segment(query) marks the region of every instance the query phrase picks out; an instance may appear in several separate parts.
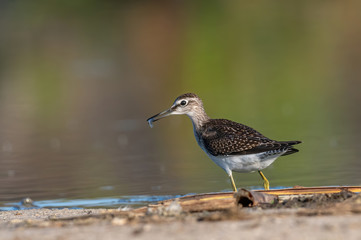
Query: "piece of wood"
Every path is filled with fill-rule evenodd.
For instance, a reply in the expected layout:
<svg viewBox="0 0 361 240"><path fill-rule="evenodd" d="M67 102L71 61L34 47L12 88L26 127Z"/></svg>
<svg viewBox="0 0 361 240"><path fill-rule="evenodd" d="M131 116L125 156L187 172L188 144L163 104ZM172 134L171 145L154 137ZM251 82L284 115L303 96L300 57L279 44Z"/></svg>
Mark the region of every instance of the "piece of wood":
<svg viewBox="0 0 361 240"><path fill-rule="evenodd" d="M297 195L316 194L337 193L342 192L340 191L346 190L352 192L357 193L361 192L361 186L340 186L338 187L298 187L281 189L267 190L259 190L259 192L261 192L269 194L274 194L279 196L282 195Z"/></svg>
<svg viewBox="0 0 361 240"><path fill-rule="evenodd" d="M221 210L228 209L236 205L234 196L234 192L219 192L217 193L208 193L192 195L182 197L174 199L171 199L159 202L156 204L148 205L148 208L152 208L165 207L169 206L173 201L178 201L183 210L188 212L211 211ZM338 193L344 190L356 193L361 192L361 186L349 186L345 187L341 186L339 187L299 187L282 189L262 190L257 190L253 191L263 193L274 195L281 197L282 199L286 199L293 196L300 195L327 194Z"/></svg>

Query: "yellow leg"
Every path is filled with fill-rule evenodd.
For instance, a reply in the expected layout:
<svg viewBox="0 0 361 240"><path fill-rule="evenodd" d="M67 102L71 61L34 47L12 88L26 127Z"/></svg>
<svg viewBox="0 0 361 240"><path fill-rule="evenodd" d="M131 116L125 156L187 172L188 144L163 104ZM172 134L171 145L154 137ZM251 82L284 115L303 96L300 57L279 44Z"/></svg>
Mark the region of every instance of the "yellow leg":
<svg viewBox="0 0 361 240"><path fill-rule="evenodd" d="M258 171L262 178L264 182L264 188L265 190L269 190L269 182L265 176L261 171Z"/></svg>
<svg viewBox="0 0 361 240"><path fill-rule="evenodd" d="M232 185L233 191L236 192L237 192L237 189L233 178L232 173L229 175Z"/></svg>

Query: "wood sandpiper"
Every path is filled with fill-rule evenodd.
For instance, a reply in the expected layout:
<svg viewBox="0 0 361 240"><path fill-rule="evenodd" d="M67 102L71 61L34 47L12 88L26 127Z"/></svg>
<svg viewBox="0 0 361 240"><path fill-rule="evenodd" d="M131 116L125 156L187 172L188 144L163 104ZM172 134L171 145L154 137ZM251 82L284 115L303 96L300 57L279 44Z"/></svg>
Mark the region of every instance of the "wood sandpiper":
<svg viewBox="0 0 361 240"><path fill-rule="evenodd" d="M153 116L147 120L150 126L153 127L153 122L170 115L176 115L185 114L190 118L193 124L194 134L199 145L210 158L227 173L231 181L233 190L237 192L237 189L232 175L232 171L239 172L251 172L258 171L264 182L264 188L269 191L269 182L261 170L271 165L278 157L288 155L299 151L292 146L301 143L301 141L279 141L271 140L252 128L239 123L224 119L213 119L209 118L204 109L202 101L195 93L187 93L178 97L170 108L160 113Z"/></svg>

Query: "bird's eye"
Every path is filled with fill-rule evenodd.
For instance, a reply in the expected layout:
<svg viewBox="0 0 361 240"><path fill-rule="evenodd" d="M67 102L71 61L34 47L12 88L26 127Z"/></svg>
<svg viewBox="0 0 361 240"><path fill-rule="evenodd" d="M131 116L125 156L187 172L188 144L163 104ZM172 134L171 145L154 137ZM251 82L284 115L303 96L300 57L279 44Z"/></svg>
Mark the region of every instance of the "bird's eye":
<svg viewBox="0 0 361 240"><path fill-rule="evenodd" d="M182 100L180 103L181 106L183 106L187 105L187 101L186 100Z"/></svg>

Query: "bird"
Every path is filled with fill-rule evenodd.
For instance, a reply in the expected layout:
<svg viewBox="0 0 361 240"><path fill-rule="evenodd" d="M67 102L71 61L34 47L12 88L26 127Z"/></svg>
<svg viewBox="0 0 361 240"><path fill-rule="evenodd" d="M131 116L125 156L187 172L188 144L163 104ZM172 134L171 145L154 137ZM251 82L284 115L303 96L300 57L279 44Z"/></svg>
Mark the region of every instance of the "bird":
<svg viewBox="0 0 361 240"><path fill-rule="evenodd" d="M171 115L187 115L192 122L194 134L197 142L201 149L207 154L209 158L226 172L231 182L233 191L237 193L237 188L233 177L232 172L236 172L245 173L258 171L263 181L264 190L269 190L269 182L262 171L273 163L279 156L285 156L300 151L292 146L301 143L301 141L281 141L271 140L252 128L237 122L225 119L213 119L208 116L205 111L202 100L195 93L185 93L176 98L170 108L155 115L147 119L149 126L153 128L153 122Z"/></svg>

